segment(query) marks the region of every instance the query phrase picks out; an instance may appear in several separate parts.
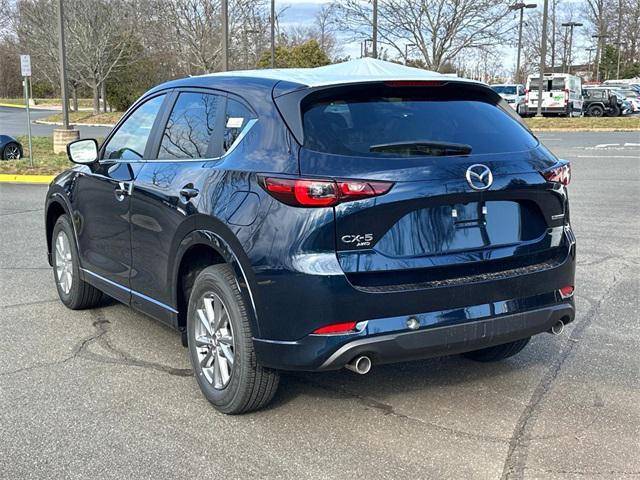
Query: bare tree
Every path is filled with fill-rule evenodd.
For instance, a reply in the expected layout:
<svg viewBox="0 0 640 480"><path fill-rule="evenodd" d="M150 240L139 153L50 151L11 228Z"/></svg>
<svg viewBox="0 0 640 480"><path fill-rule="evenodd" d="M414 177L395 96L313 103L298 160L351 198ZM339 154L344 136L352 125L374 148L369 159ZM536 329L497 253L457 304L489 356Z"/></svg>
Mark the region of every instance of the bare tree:
<svg viewBox="0 0 640 480"><path fill-rule="evenodd" d="M485 49L497 46L504 42L505 36L514 26L507 20L509 0L379 0L378 22L379 42L387 46L401 58L405 57L405 44L410 43L417 45L414 50L419 52L428 68L439 70L446 64L452 62L463 50L481 48ZM370 37L372 13L370 4L356 0L342 0L333 3L338 13L337 18L341 29L351 34L352 38L360 40Z"/></svg>

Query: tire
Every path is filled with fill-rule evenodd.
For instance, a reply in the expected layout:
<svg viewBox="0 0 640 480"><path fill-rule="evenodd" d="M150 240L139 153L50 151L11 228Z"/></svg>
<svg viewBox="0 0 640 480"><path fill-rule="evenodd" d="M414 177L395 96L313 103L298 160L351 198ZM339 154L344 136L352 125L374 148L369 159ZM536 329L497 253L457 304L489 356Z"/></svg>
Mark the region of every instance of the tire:
<svg viewBox="0 0 640 480"><path fill-rule="evenodd" d="M239 414L261 409L271 401L279 385L279 374L275 371L258 365L255 356L249 319L234 273L229 265L221 264L205 268L196 279L189 298L187 325L188 346L195 377L204 396L219 411L226 414Z"/></svg>
<svg viewBox="0 0 640 480"><path fill-rule="evenodd" d="M508 343L465 353L462 355L477 362L490 362L499 361L515 355L521 351L530 342L530 337L528 337L523 339Z"/></svg>
<svg viewBox="0 0 640 480"><path fill-rule="evenodd" d="M102 292L80 278L79 258L73 228L67 215L63 215L58 218L52 232L51 245L54 280L60 299L64 305L73 310L87 309L97 306L102 298Z"/></svg>
<svg viewBox="0 0 640 480"><path fill-rule="evenodd" d="M2 160L19 160L22 156L22 151L19 145L15 142L11 142L6 144L3 150L2 155Z"/></svg>
<svg viewBox="0 0 640 480"><path fill-rule="evenodd" d="M593 105L588 108L587 112L588 116L593 117L602 117L604 114L604 109L602 106L598 105Z"/></svg>
<svg viewBox="0 0 640 480"><path fill-rule="evenodd" d="M616 106L612 106L608 112L607 111L606 116L611 117L616 117L621 115L621 110L619 105L614 105Z"/></svg>

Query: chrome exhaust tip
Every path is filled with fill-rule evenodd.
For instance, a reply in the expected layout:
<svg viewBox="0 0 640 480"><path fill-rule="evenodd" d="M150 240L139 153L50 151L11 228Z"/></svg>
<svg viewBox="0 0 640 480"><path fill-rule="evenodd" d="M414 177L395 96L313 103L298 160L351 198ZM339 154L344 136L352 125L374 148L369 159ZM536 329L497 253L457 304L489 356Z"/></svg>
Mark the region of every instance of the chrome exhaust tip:
<svg viewBox="0 0 640 480"><path fill-rule="evenodd" d="M551 327L550 332L554 335L559 335L564 331L564 327L565 325L563 321L559 320Z"/></svg>
<svg viewBox="0 0 640 480"><path fill-rule="evenodd" d="M367 374L371 369L372 364L371 359L367 356L363 355L358 357L356 357L344 367L350 370L361 375Z"/></svg>

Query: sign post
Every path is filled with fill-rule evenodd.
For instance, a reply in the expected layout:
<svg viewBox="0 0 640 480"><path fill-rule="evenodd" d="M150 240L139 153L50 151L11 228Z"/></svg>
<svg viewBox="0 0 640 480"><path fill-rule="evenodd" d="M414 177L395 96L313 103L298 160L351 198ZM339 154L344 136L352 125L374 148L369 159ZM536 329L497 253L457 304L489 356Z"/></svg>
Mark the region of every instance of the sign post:
<svg viewBox="0 0 640 480"><path fill-rule="evenodd" d="M28 133L28 140L29 152L30 166L33 167L32 141L31 126L30 114L29 95L29 86L31 74L31 63L29 55L20 55L21 67L21 73L23 77L23 82L25 101L26 111L27 115Z"/></svg>

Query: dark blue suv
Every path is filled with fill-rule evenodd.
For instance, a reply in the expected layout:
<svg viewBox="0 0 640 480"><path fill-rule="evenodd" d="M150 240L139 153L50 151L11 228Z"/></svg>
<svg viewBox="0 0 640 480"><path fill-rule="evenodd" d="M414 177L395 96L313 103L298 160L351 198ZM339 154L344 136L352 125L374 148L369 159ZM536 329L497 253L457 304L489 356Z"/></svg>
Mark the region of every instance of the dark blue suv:
<svg viewBox="0 0 640 480"><path fill-rule="evenodd" d="M181 331L184 345L188 346L196 378L206 398L224 413L239 413L261 408L274 396L281 370L325 371L346 368L366 374L371 365L459 353L483 362L502 359L518 353L535 333L559 331L574 318L575 240L570 226L567 190L571 168L543 147L500 96L483 84L370 60L359 60L340 65L304 70L270 70L207 75L168 82L149 91L131 107L99 148L95 140L81 140L67 146L70 159L79 165L54 179L46 199L46 232L50 259L61 301L71 309L94 307L104 293Z"/></svg>

